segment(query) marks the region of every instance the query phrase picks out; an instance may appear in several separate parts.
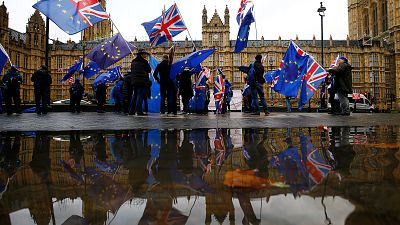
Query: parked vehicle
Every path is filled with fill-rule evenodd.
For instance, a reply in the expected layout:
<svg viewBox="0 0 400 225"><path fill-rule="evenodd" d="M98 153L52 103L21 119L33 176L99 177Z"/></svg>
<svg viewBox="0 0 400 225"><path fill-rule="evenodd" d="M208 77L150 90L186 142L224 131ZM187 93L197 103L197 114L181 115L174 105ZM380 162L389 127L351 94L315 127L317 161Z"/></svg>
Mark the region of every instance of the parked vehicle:
<svg viewBox="0 0 400 225"><path fill-rule="evenodd" d="M348 94L349 104L350 109L353 113L354 112L354 108L356 108L356 111L359 112L374 112L375 108L376 107L372 104L371 104L370 100L367 99L365 95L356 93L352 94ZM353 96L359 95L359 99L356 100L352 98L354 97ZM329 102L328 104L328 109L332 108L331 107L331 105ZM356 107L354 107L355 105L355 101L356 103Z"/></svg>

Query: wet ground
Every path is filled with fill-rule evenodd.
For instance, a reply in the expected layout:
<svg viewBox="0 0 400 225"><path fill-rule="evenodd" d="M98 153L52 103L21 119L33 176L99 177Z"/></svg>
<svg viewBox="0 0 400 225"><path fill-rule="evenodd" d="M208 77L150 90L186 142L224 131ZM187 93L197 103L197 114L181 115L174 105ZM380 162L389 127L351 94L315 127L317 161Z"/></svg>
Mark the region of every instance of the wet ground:
<svg viewBox="0 0 400 225"><path fill-rule="evenodd" d="M69 225L82 224L267 224L298 225L329 224L400 225L400 130L398 126L385 126L359 127L272 128L258 129L185 129L108 131L18 132L0 132L0 225L51 224Z"/></svg>

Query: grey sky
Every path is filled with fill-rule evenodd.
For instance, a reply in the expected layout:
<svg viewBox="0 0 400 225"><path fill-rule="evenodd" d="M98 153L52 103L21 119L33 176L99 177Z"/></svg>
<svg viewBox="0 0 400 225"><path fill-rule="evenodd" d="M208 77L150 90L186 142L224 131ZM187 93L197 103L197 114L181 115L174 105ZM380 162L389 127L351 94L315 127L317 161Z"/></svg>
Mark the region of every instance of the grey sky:
<svg viewBox="0 0 400 225"><path fill-rule="evenodd" d="M297 34L301 40L312 39L314 33L317 39L320 39L320 18L317 12L320 0L254 0L256 19L259 40L263 35L266 40L275 40L280 36L284 39L295 39ZM135 36L140 40L149 40L144 29L141 25L142 22L149 21L159 16L164 6L168 7L173 4L174 0L147 0L143 1L133 0L108 0L107 5L107 10L120 31L127 40L133 40ZM227 5L230 11L231 39L235 39L238 30L238 26L236 22L236 14L241 0L175 0L180 10L184 20L194 40L201 40L201 18L204 4L208 11L208 17L210 20L216 9L223 20L225 5ZM348 25L347 0L325 0L324 5L327 9L324 21L324 36L327 40L331 34L334 39L345 39L348 33ZM29 17L35 11L31 6L38 0L4 0L5 4L8 9L10 19L9 23L10 27L21 32L25 32L25 28ZM70 38L76 41L80 39L80 35L69 36L52 23L51 27L50 36L54 39L58 38L63 41ZM256 39L256 33L253 25L250 34L250 39ZM174 39L181 40L187 36L187 32L183 32Z"/></svg>

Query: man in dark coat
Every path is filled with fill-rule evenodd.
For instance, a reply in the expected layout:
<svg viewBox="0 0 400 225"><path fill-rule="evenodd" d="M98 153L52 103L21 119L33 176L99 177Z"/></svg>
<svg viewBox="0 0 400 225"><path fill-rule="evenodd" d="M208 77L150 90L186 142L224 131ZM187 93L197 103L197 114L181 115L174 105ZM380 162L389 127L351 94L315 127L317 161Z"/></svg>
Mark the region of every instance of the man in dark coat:
<svg viewBox="0 0 400 225"><path fill-rule="evenodd" d="M259 97L262 105L265 115L269 115L269 114L263 88L264 83L266 83L264 77L264 67L261 62L262 56L258 54L255 58L255 62L253 64L254 72L250 69L249 73L254 73L252 78L248 77L248 83L250 87L251 91L252 99L252 105L254 109L253 115L260 115L259 106Z"/></svg>
<svg viewBox="0 0 400 225"><path fill-rule="evenodd" d="M80 79L78 78L76 78L74 84L72 84L69 90L70 94L70 110L73 114L75 112L80 113L81 109L80 107L80 103L82 99L84 91L84 88L82 84L80 83Z"/></svg>
<svg viewBox="0 0 400 225"><path fill-rule="evenodd" d="M133 107L136 101L135 109L138 115L145 115L143 112L143 104L146 97L147 99L147 90L150 83L149 74L151 72L151 68L146 58L150 54L142 49L140 49L137 54L137 57L132 61L131 66L132 80L131 80L134 91L134 95L133 100L131 103L131 107L130 114L134 114Z"/></svg>
<svg viewBox="0 0 400 225"><path fill-rule="evenodd" d="M161 114L165 114L166 110L165 103L166 98L167 100L167 105L168 113L175 113L176 111L176 99L172 97L175 95L176 97L176 89L174 86L173 80L170 78L170 74L171 66L169 62L169 58L167 54L163 56L163 61L157 65L157 66L153 74L154 79L160 84L160 100L161 98L160 112Z"/></svg>
<svg viewBox="0 0 400 225"><path fill-rule="evenodd" d="M101 83L97 85L96 90L97 108L97 112L100 113L105 113L105 106L107 90L107 87L105 83Z"/></svg>
<svg viewBox="0 0 400 225"><path fill-rule="evenodd" d="M2 79L0 79L0 114L4 113L3 112L2 103L3 105L3 93L4 85ZM1 73L0 76L2 76Z"/></svg>
<svg viewBox="0 0 400 225"><path fill-rule="evenodd" d="M338 61L338 66L335 68L329 69L329 72L335 76L334 89L339 98L340 105L341 111L340 115L346 115L346 116L350 115L350 112L348 94L353 94L352 87L352 67L348 62L348 58L341 56Z"/></svg>
<svg viewBox="0 0 400 225"><path fill-rule="evenodd" d="M189 113L189 102L193 95L192 82L191 77L192 73L191 73L189 68L187 66L182 73L177 76L177 80L179 83L179 94L181 95L183 106L183 112L184 114Z"/></svg>
<svg viewBox="0 0 400 225"><path fill-rule="evenodd" d="M42 65L40 69L38 70L32 75L31 80L34 84L34 89L36 108L36 112L39 116L41 113L46 114L47 114L47 106L50 93L50 86L52 83L52 79L50 74L46 65Z"/></svg>
<svg viewBox="0 0 400 225"><path fill-rule="evenodd" d="M21 114L20 103L21 103L20 92L20 86L22 83L22 77L19 73L17 67L13 65L9 71L5 74L2 80L5 86L4 91L4 97L6 106L7 114L7 115L11 115L12 113L12 100L14 101L15 109L16 114Z"/></svg>

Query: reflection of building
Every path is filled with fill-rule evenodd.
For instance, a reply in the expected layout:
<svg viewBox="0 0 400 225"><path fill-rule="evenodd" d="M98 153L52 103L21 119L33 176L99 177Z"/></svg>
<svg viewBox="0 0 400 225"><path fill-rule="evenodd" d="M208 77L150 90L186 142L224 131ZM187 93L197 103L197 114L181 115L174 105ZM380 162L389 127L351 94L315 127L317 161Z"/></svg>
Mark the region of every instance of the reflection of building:
<svg viewBox="0 0 400 225"><path fill-rule="evenodd" d="M354 92L369 93L371 97L374 96L380 108L388 108L391 101L391 94L396 94L399 107L400 91L397 87L400 83L400 55L396 52L400 51L400 32L398 28L400 21L398 17L400 8L395 0L374 1L370 0L351 0L348 5L349 15L349 37L345 40L335 40L331 38L325 41L325 67L329 66L338 54L347 56L354 68L353 74ZM289 43L278 38L277 40L267 40L249 41L248 48L238 55L233 53L235 41L230 39L230 28L229 24L230 16L229 10L225 8L223 21L216 11L209 21L206 7L202 14L202 40L194 42L198 48L217 48L217 52L203 64L211 68L214 74L217 67L222 67L236 90L242 88L245 76L237 70L238 66L252 62L256 54L260 53L266 56L264 64L267 70L277 69ZM24 101L33 101L33 93L32 86L29 80L30 74L44 62L44 21L36 11L29 20L26 33L20 33L8 27L8 14L4 3L0 8L0 40L10 54L12 62L20 66L24 77L25 84L22 89L22 97ZM68 97L66 85L62 86L59 81L70 65L82 55L97 45L99 40L109 36L112 32L109 20L105 21L83 32L84 46L87 50L83 51L82 43L53 41L51 53L51 70L54 82L51 97L53 101ZM315 39L309 40L299 40L297 36L295 42L320 61L320 41ZM176 42L178 48L176 58L192 52L192 44L188 39ZM267 98L269 104L284 105L284 98L267 88ZM150 50L158 57L167 52L171 42ZM128 71L132 55L119 62L121 63L124 71ZM318 106L319 94L315 94L312 102L314 106ZM148 47L147 42L138 42L132 42L139 47ZM91 90L88 83L85 90ZM102 1L105 8L106 1Z"/></svg>

